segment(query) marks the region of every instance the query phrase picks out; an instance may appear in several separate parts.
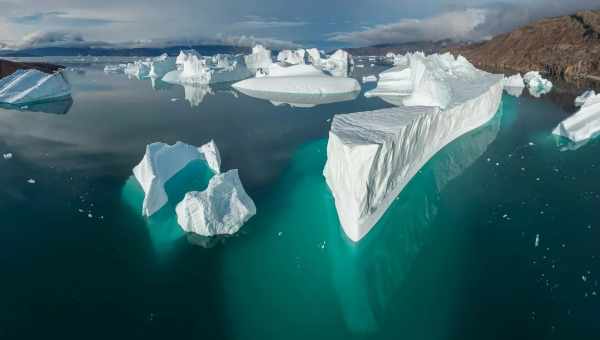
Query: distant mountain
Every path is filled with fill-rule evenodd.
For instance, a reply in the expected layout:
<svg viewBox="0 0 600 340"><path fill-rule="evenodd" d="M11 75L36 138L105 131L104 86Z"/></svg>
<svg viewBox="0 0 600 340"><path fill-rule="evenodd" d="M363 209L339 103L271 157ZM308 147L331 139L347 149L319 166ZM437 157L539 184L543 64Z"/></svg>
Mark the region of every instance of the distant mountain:
<svg viewBox="0 0 600 340"><path fill-rule="evenodd" d="M410 52L416 52L421 51L429 54L439 52L447 49L451 47L463 46L466 43L457 42L450 40L434 41L409 42L405 43L376 45L367 47L353 48L346 48L346 50L353 55L358 56L382 56L390 52L397 54L404 54Z"/></svg>
<svg viewBox="0 0 600 340"><path fill-rule="evenodd" d="M452 52L462 54L473 63L481 68L496 69L507 69L523 72L534 70L544 71L550 74L568 79L581 78L592 76L600 76L600 11L583 11L572 15L545 19L495 37L489 41L456 48L449 48Z"/></svg>
<svg viewBox="0 0 600 340"><path fill-rule="evenodd" d="M239 53L250 53L250 48L224 45L197 45L195 46L174 46L162 48L105 48L83 47L72 48L68 47L54 47L32 48L17 50L0 50L0 57L32 57L55 56L133 56L147 57L156 56L165 53L175 57L181 50L194 49L204 55L212 55L220 53L228 53L232 54Z"/></svg>

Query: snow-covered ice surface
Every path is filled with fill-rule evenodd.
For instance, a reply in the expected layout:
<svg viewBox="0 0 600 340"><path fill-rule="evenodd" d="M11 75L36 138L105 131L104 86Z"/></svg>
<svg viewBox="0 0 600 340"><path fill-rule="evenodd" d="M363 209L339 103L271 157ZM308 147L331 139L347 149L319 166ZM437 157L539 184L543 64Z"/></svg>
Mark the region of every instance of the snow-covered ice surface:
<svg viewBox="0 0 600 340"><path fill-rule="evenodd" d="M525 84L523 79L520 73L517 73L517 74L507 77L504 78L504 87L515 88L524 88Z"/></svg>
<svg viewBox="0 0 600 340"><path fill-rule="evenodd" d="M245 62L247 67L251 73L256 74L257 71L261 69L265 69L269 67L273 63L272 56L272 52L261 45L254 46L250 55L245 56Z"/></svg>
<svg viewBox="0 0 600 340"><path fill-rule="evenodd" d="M236 233L250 218L256 214L256 207L253 201L245 191L239 178L237 168L212 177L206 190L199 192L188 192L176 208L178 222L184 231L204 236L229 235Z"/></svg>
<svg viewBox="0 0 600 340"><path fill-rule="evenodd" d="M373 75L368 75L370 76L363 76L362 81L363 83L372 82L377 82L377 76Z"/></svg>
<svg viewBox="0 0 600 340"><path fill-rule="evenodd" d="M278 63L274 63L256 73L256 77L278 77L301 76L321 76L325 75L321 70L312 65L302 64L287 66Z"/></svg>
<svg viewBox="0 0 600 340"><path fill-rule="evenodd" d="M163 143L153 143L147 146L145 154L141 161L133 170L134 176L143 188L145 195L142 211L143 215L148 216L152 215L168 202L168 197L164 187L165 183L191 162L195 160L202 160L206 161L210 169L216 174L220 173L220 166L221 160L219 152L215 143L212 141L198 148L194 146L180 142L170 145Z"/></svg>
<svg viewBox="0 0 600 340"><path fill-rule="evenodd" d="M412 91L413 87L411 79L411 73L410 68L406 65L398 65L380 73L378 82L376 88L365 93L365 97L382 96L408 96Z"/></svg>
<svg viewBox="0 0 600 340"><path fill-rule="evenodd" d="M583 93L580 96L576 97L574 104L578 107L582 106L588 99L595 96L596 94L594 90L588 90Z"/></svg>
<svg viewBox="0 0 600 340"><path fill-rule="evenodd" d="M256 98L270 101L273 105L277 106L286 104L293 107L306 108L313 107L324 104L328 104L338 102L354 100L359 95L360 91L356 91L352 92L335 94L313 94L291 93L284 93L260 91L238 88L238 91L249 96Z"/></svg>
<svg viewBox="0 0 600 340"><path fill-rule="evenodd" d="M411 61L411 67L418 66L417 72L411 72L425 78L416 81L415 91L419 91L419 100L404 101L405 106L368 112L360 112L335 116L330 131L324 175L328 185L333 194L339 218L345 232L351 240L357 241L364 237L378 221L394 199L423 165L439 150L458 137L484 124L491 119L498 110L503 90L503 76L490 74L476 69L462 58L434 57L428 62L422 62L423 55L418 62ZM442 84L443 101L436 97L436 85L423 83L437 82ZM423 92L417 89L425 84Z"/></svg>
<svg viewBox="0 0 600 340"><path fill-rule="evenodd" d="M67 98L71 95L71 87L63 75L59 73L48 74L37 70L18 70L11 75L0 79L0 103L5 103L13 105L20 105L30 103L36 103Z"/></svg>
<svg viewBox="0 0 600 340"><path fill-rule="evenodd" d="M580 110L560 123L553 131L553 134L565 137L574 142L581 142L596 136L600 131L600 94L598 94L587 98L581 107Z"/></svg>
<svg viewBox="0 0 600 340"><path fill-rule="evenodd" d="M298 76L276 77L263 77L247 79L231 85L236 89L242 92L247 91L252 91L276 93L297 94L315 95L330 94L340 94L360 91L360 84L356 80L352 78L335 77L320 75L322 76Z"/></svg>

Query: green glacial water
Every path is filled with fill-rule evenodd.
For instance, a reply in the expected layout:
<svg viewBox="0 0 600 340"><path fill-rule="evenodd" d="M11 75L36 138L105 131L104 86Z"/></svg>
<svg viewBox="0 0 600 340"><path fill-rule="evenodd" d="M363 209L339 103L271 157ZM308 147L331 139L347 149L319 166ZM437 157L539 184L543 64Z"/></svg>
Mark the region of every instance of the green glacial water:
<svg viewBox="0 0 600 340"><path fill-rule="evenodd" d="M63 115L44 107L37 111L0 109L0 153L13 152L13 160L0 160L0 319L0 339L367 339L599 339L600 224L599 143L595 140L575 148L550 136L551 129L572 110L561 92L540 98L504 96L500 110L490 122L451 143L429 161L402 192L373 230L360 243L352 243L341 230L332 198L323 176L330 118L335 114L388 107L382 100L363 98L305 108L281 106L233 92L225 85L211 89L201 102L184 100L193 90L167 86L153 89L149 81L129 80L122 76L105 75L94 65L84 67L85 73L69 73L75 96ZM234 237L212 238L185 235L177 225L174 207L187 191L204 189L211 175L203 162L193 162L166 184L170 203L149 219L141 216L143 193L130 171L142 158L146 144L157 141L202 144L214 138L222 153L224 169L238 168L245 187L256 204L258 213ZM380 68L361 71L378 73Z"/></svg>

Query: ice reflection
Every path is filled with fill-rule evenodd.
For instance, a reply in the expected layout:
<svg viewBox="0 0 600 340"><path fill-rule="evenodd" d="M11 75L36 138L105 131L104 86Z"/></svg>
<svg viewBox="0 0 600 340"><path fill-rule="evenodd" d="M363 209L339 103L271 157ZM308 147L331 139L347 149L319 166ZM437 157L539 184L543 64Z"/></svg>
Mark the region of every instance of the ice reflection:
<svg viewBox="0 0 600 340"><path fill-rule="evenodd" d="M285 104L289 105L293 107L306 108L314 107L320 105L355 100L360 92L353 92L337 94L322 94L318 95L308 94L298 94L280 93L249 90L245 89L243 90L239 89L240 92L251 97L270 101L273 105L277 106Z"/></svg>
<svg viewBox="0 0 600 340"><path fill-rule="evenodd" d="M31 112L36 112L52 114L56 114L60 115L67 114L71 108L73 104L73 99L70 97L69 97L58 100L20 105L4 104L0 103L0 108L9 110L13 110Z"/></svg>
<svg viewBox="0 0 600 340"><path fill-rule="evenodd" d="M214 93L209 85L200 85L202 84L193 85L187 84L189 85L182 85L184 88L185 98L189 103L191 107L195 107L199 106L207 95L213 95Z"/></svg>
<svg viewBox="0 0 600 340"><path fill-rule="evenodd" d="M332 266L331 275L345 322L351 332L359 334L375 333L382 325L384 316L389 314L392 310L403 306L387 305L401 288L412 268L414 262L423 247L434 231L432 227L438 213L438 196L451 181L460 175L481 157L496 138L500 129L501 111L488 124L458 139L443 149L426 164L401 193L369 235L358 243L353 243L341 234L341 228L329 228L328 248ZM328 215L330 225L338 225L334 207Z"/></svg>

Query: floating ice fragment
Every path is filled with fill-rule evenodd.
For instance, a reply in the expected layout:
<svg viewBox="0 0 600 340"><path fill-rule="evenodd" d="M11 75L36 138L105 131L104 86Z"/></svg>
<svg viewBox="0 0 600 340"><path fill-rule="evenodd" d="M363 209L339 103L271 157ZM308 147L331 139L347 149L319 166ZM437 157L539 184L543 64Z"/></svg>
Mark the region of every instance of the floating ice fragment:
<svg viewBox="0 0 600 340"><path fill-rule="evenodd" d="M5 153L4 155L3 153L3 157L5 160L9 160L13 158L13 154L11 153Z"/></svg>
<svg viewBox="0 0 600 340"><path fill-rule="evenodd" d="M581 142L591 138L598 134L600 131L600 94L588 97L581 107L579 111L561 122L551 133L567 138L574 142Z"/></svg>
<svg viewBox="0 0 600 340"><path fill-rule="evenodd" d="M176 206L177 220L183 230L204 236L227 235L236 233L250 218L256 214L256 206L244 189L239 178L237 168L222 174L215 175L210 181L206 190L201 192L188 192L182 201Z"/></svg>
<svg viewBox="0 0 600 340"><path fill-rule="evenodd" d="M504 87L507 88L507 87L512 88L521 88L525 87L525 84L523 79L520 73L519 73L512 76L504 78Z"/></svg>
<svg viewBox="0 0 600 340"><path fill-rule="evenodd" d="M539 245L540 239L540 235L538 234L537 233L535 237L534 246L537 248Z"/></svg>
<svg viewBox="0 0 600 340"><path fill-rule="evenodd" d="M36 182L37 181L33 179L29 179L28 178L27 183L31 184L35 184Z"/></svg>
<svg viewBox="0 0 600 340"><path fill-rule="evenodd" d="M220 155L215 143L212 141L198 148L178 141L175 145L170 145L163 143L154 143L147 146L145 154L140 163L133 169L133 173L145 192L145 196L142 211L143 215L150 216L159 210L163 205L167 203L168 199L164 186L167 181L181 170L193 160L202 160L206 161L210 169L216 174L220 173Z"/></svg>

